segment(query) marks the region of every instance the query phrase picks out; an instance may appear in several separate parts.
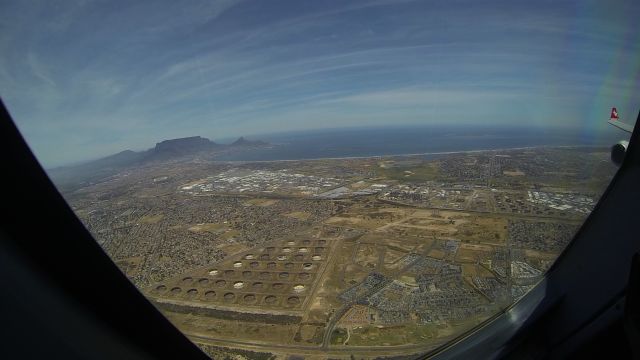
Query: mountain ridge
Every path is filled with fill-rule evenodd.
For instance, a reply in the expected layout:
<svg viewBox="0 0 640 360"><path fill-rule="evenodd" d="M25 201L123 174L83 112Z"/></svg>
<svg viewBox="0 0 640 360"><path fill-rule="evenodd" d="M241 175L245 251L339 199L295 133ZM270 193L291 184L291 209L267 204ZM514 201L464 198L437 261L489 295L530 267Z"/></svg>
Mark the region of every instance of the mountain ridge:
<svg viewBox="0 0 640 360"><path fill-rule="evenodd" d="M94 160L80 164L56 167L46 171L57 186L66 188L70 186L96 181L102 178L113 175L127 167L135 165L142 165L153 162L163 161L209 153L214 156L217 150L235 149L253 147L268 146L268 143L260 140L252 141L241 137L229 144L220 144L200 136L187 137L163 140L156 143L154 147L140 151L126 150Z"/></svg>

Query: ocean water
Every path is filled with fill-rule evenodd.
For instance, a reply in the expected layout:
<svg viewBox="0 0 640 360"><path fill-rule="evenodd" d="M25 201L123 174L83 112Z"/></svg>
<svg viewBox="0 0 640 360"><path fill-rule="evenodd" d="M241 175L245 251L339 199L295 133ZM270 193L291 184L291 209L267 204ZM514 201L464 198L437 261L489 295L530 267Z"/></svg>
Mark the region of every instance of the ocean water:
<svg viewBox="0 0 640 360"><path fill-rule="evenodd" d="M224 161L261 161L380 156L389 155L422 154L479 150L487 150L542 146L611 146L625 136L614 132L607 132L600 134L586 134L580 131L524 128L431 126L433 127L422 127L341 129L284 133L250 137L253 140L257 139L266 141L274 145L267 149L253 149L221 155L216 159Z"/></svg>

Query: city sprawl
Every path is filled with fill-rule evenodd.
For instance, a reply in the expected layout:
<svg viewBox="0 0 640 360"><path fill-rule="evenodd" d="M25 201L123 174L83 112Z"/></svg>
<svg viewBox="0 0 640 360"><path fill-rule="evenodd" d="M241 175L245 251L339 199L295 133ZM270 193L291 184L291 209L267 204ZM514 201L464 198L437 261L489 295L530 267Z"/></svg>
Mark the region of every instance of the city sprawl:
<svg viewBox="0 0 640 360"><path fill-rule="evenodd" d="M536 286L592 210L615 172L605 148L535 148L433 155L262 162L223 162L212 160L159 161L128 169L63 193L66 199L99 243L132 282L185 334L212 356L279 357L290 353L341 358L423 353L432 350L493 317Z"/></svg>

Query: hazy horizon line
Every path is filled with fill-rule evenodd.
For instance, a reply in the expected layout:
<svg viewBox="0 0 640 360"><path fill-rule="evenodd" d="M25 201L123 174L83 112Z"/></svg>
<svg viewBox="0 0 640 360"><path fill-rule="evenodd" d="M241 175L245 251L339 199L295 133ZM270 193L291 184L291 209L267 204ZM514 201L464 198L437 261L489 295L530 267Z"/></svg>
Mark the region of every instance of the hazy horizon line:
<svg viewBox="0 0 640 360"><path fill-rule="evenodd" d="M467 123L440 123L438 124L392 124L386 125L352 126L319 128L259 133L245 135L218 137L210 137L203 134L156 140L152 145L147 145L139 147L125 148L119 151L85 159L71 162L66 162L49 166L42 166L47 170L51 170L59 168L77 166L95 161L127 151L141 152L153 149L155 145L163 141L170 140L193 137L201 137L220 145L228 145L241 137L250 140L267 140L279 137L283 137L310 134L330 134L334 132L348 132L372 130L389 130L418 129L437 128L444 129L448 128L483 129L493 129L505 131L522 129L542 131L559 131L584 130L576 126L558 126L552 127L529 124L512 124L508 125ZM375 155L378 156L399 156L418 155L423 153L415 154L397 154ZM566 145L571 147L578 146L587 146L585 145ZM495 149L481 149L477 151L493 150ZM541 145L533 147L548 146L555 146L553 145ZM458 152L466 152L467 150L455 151ZM347 157L337 157L340 158L349 158Z"/></svg>

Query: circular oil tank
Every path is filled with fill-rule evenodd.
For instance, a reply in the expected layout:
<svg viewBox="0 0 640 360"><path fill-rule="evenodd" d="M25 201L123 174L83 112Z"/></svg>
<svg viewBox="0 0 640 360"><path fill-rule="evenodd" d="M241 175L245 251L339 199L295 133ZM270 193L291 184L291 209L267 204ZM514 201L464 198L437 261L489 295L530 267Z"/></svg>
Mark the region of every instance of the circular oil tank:
<svg viewBox="0 0 640 360"><path fill-rule="evenodd" d="M207 300L212 300L216 298L216 292L211 290L206 292L205 291L204 298Z"/></svg>
<svg viewBox="0 0 640 360"><path fill-rule="evenodd" d="M275 304L277 301L277 297L272 295L271 295L264 297L264 302L267 304Z"/></svg>
<svg viewBox="0 0 640 360"><path fill-rule="evenodd" d="M271 273L267 272L261 272L259 276L262 279L269 279L271 277Z"/></svg>
<svg viewBox="0 0 640 360"><path fill-rule="evenodd" d="M321 259L323 258L319 255L314 255L313 257L312 255L312 260L317 261L323 260Z"/></svg>
<svg viewBox="0 0 640 360"><path fill-rule="evenodd" d="M238 281L233 284L234 289L240 289L244 287L244 282L240 281Z"/></svg>
<svg viewBox="0 0 640 360"><path fill-rule="evenodd" d="M228 292L230 293L225 293L223 297L225 301L230 302L234 300L235 299L235 295L236 294Z"/></svg>
<svg viewBox="0 0 640 360"><path fill-rule="evenodd" d="M287 304L292 306L297 305L300 303L300 299L296 296L292 296L288 298L287 299Z"/></svg>
<svg viewBox="0 0 640 360"><path fill-rule="evenodd" d="M193 280L193 278L191 277L185 277L182 279L182 283L191 283Z"/></svg>
<svg viewBox="0 0 640 360"><path fill-rule="evenodd" d="M325 245L326 245L326 240L319 240L318 239L317 244L322 246Z"/></svg>
<svg viewBox="0 0 640 360"><path fill-rule="evenodd" d="M211 269L209 272L209 275L214 276L218 275L219 274L219 270L215 269Z"/></svg>
<svg viewBox="0 0 640 360"><path fill-rule="evenodd" d="M181 288L179 287L173 287L170 291L172 295L176 295L180 293L181 292Z"/></svg>
<svg viewBox="0 0 640 360"><path fill-rule="evenodd" d="M289 277L289 273L285 272L282 272L279 274L279 278L282 279L288 279Z"/></svg>
<svg viewBox="0 0 640 360"><path fill-rule="evenodd" d="M291 246L295 245L295 241L289 241L288 240L287 245Z"/></svg>
<svg viewBox="0 0 640 360"><path fill-rule="evenodd" d="M203 278L202 278L198 280L198 283L203 286L208 284L209 283L209 279Z"/></svg>
<svg viewBox="0 0 640 360"><path fill-rule="evenodd" d="M257 290L259 290L263 288L264 286L265 285L261 282L254 282L252 285L252 289Z"/></svg>
<svg viewBox="0 0 640 360"><path fill-rule="evenodd" d="M309 240L303 240L302 243L304 245L308 245L312 242Z"/></svg>
<svg viewBox="0 0 640 360"><path fill-rule="evenodd" d="M292 269L294 268L294 264L292 263L287 263L285 264L284 265L285 269Z"/></svg>
<svg viewBox="0 0 640 360"><path fill-rule="evenodd" d="M311 270L313 268L313 264L311 263L304 263L302 267L305 270Z"/></svg>
<svg viewBox="0 0 640 360"><path fill-rule="evenodd" d="M244 258L248 260L253 260L255 258L253 254L246 254Z"/></svg>
<svg viewBox="0 0 640 360"><path fill-rule="evenodd" d="M302 247L298 249L298 252L303 253L307 253L309 251L308 248L304 247Z"/></svg>
<svg viewBox="0 0 640 360"><path fill-rule="evenodd" d="M243 266L242 262L238 261L236 262L234 262L233 265L234 268L239 268Z"/></svg>
<svg viewBox="0 0 640 360"><path fill-rule="evenodd" d="M284 255L279 255L277 258L278 261L283 261L287 259L288 258Z"/></svg>
<svg viewBox="0 0 640 360"><path fill-rule="evenodd" d="M298 275L298 279L304 280L308 280L310 278L310 274L306 273L301 273Z"/></svg>
<svg viewBox="0 0 640 360"><path fill-rule="evenodd" d="M287 247L286 247L281 250L285 253L290 253L292 251L291 248Z"/></svg>
<svg viewBox="0 0 640 360"><path fill-rule="evenodd" d="M243 301L246 303L254 303L256 300L256 296L253 294L248 294L243 297Z"/></svg>
<svg viewBox="0 0 640 360"><path fill-rule="evenodd" d="M277 290L282 290L284 288L284 284L280 283L275 283L272 285L272 289Z"/></svg>
<svg viewBox="0 0 640 360"><path fill-rule="evenodd" d="M196 289L189 289L186 294L187 296L187 297L191 298L195 297L198 293L198 290Z"/></svg>
<svg viewBox="0 0 640 360"><path fill-rule="evenodd" d="M167 290L167 287L164 285L160 285L156 287L155 290L159 292L163 292Z"/></svg>
<svg viewBox="0 0 640 360"><path fill-rule="evenodd" d="M300 292L304 291L306 287L304 286L306 285L298 284L294 286L293 289L296 292Z"/></svg>
<svg viewBox="0 0 640 360"><path fill-rule="evenodd" d="M224 287L226 285L226 281L224 280L217 280L215 283L216 286L219 287Z"/></svg>

